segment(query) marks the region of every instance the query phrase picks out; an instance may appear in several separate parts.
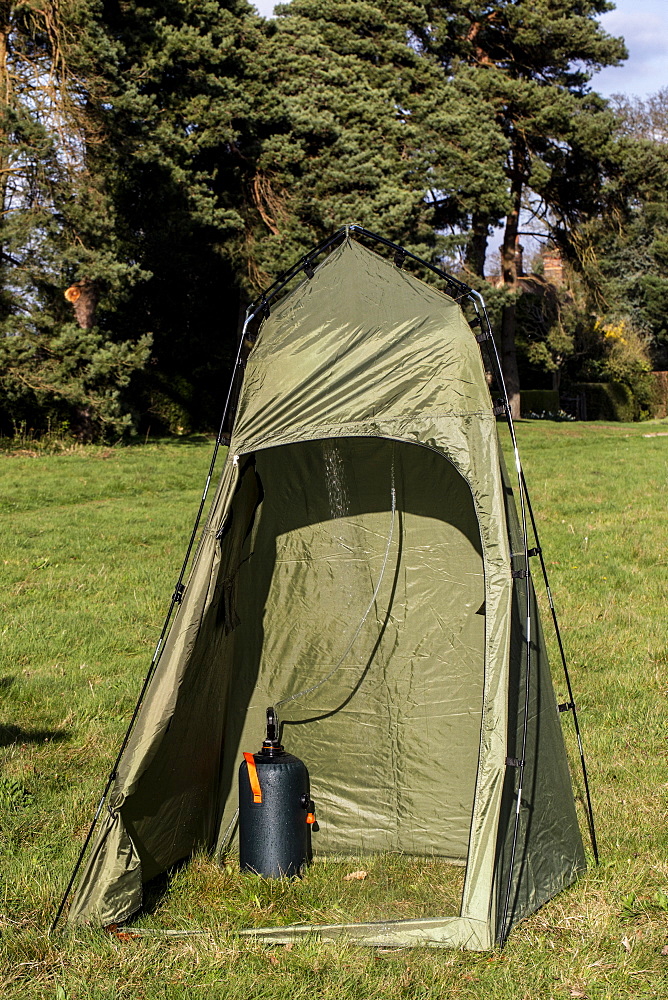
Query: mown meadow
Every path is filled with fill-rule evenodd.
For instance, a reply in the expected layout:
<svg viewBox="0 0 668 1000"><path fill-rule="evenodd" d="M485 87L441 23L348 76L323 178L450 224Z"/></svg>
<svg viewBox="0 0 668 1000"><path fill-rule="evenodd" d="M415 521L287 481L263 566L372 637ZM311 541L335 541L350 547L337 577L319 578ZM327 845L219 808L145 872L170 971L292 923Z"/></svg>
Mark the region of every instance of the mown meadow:
<svg viewBox="0 0 668 1000"><path fill-rule="evenodd" d="M668 422L616 424L521 421L517 433L568 653L589 765L601 860L584 878L514 930L504 952L480 954L422 949L372 950L310 939L287 948L267 947L234 935L238 927L287 921L356 919L381 913L398 917L451 907L457 885L440 879L434 859L381 858L319 860L300 883L272 883L239 875L232 857L222 866L203 856L175 872L149 898L149 908L128 932L48 931L147 669L175 583L208 465L212 443L199 437L110 448L6 446L0 453L1 572L0 759L0 987L7 998L118 998L225 997L252 1000L263 998L489 998L495 1000L663 998L668 995L668 492ZM570 717L564 716L576 788L580 792ZM556 658L552 657L558 699L567 697ZM363 866L367 878L347 880L343 876Z"/></svg>

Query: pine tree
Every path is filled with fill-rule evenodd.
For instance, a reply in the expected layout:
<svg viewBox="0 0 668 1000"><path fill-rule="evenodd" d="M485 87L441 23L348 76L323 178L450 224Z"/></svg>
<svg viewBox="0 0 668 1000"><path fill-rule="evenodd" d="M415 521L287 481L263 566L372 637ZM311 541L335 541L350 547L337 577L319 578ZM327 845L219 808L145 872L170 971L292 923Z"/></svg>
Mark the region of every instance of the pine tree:
<svg viewBox="0 0 668 1000"><path fill-rule="evenodd" d="M502 170L505 142L495 125L491 109L481 105L469 81L462 84L446 80L436 60L421 53L414 43L413 26L425 22L424 6L406 0L297 0L279 9L277 20L267 25L265 38L254 59L250 84L257 139L249 154L246 255L249 261L249 283L256 288L311 245L347 221L354 221L406 245L419 254L439 257L458 243L476 208L492 214L503 212L506 200Z"/></svg>
<svg viewBox="0 0 668 1000"><path fill-rule="evenodd" d="M75 278L94 283L99 290L98 324L123 341L139 334L152 337L152 356L135 403L153 430L210 426L220 409L220 386L236 336L240 296L236 274L245 229L242 213L247 117L243 77L260 19L245 0L158 0L154 2L93 1L95 18L81 33L79 64L88 116L97 131L86 152L86 175L66 218L79 249Z"/></svg>
<svg viewBox="0 0 668 1000"><path fill-rule="evenodd" d="M490 110L483 114L468 82L461 87L445 80L436 61L419 54L412 42L411 22L424 16L423 7L404 0L370 3L359 0L294 0L275 22L261 22L243 0L163 1L158 3L104 4L105 45L91 44L105 56L87 75L106 141L88 154L113 206L114 233L142 273L112 314L115 329L151 331L155 346L147 388L155 408L174 413L177 424L205 425L217 410L220 380L236 334L239 306L311 245L347 221L359 221L426 254L440 254L448 244L442 230L460 240L476 205L498 214L505 206L502 169L504 145Z"/></svg>
<svg viewBox="0 0 668 1000"><path fill-rule="evenodd" d="M72 257L80 254L80 243L71 226L86 173L85 151L94 137L76 68L80 24L89 20L91 4L84 0L65 0L51 4L22 0L0 4L0 247L0 374L3 396L0 419L6 428L23 422L38 429L49 419L68 422L84 437L108 430L116 434L129 424L130 414L122 396L134 373L148 358L148 338L134 338L124 341L110 338L95 326L93 312L82 326L73 315L62 293L69 287L81 296L84 286L73 287Z"/></svg>
<svg viewBox="0 0 668 1000"><path fill-rule="evenodd" d="M589 89L591 74L600 67L617 64L627 55L622 41L607 35L595 17L614 6L606 0L450 0L428 4L429 20L426 30L418 33L423 50L436 54L447 73L472 81L494 111L496 122L508 142L505 169L511 204L506 215L502 251L502 273L505 288L512 294L503 309L501 329L502 363L514 414L519 416L519 382L515 349L518 235L524 196L530 191L539 197L539 210L556 241L566 248L571 228L601 207L597 196L605 183L601 160L615 133L616 124L604 101ZM475 219L474 267L482 273L487 232L494 218L481 211Z"/></svg>

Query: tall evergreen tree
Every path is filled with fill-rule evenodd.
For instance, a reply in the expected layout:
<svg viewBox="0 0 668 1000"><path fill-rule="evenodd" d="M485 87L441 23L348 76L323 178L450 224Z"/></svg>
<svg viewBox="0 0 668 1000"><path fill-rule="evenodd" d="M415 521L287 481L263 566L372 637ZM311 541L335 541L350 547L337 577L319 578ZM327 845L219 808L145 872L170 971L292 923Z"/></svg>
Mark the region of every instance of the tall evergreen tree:
<svg viewBox="0 0 668 1000"><path fill-rule="evenodd" d="M502 249L502 271L505 288L511 293L503 309L501 332L502 360L513 411L519 416L519 384L515 348L518 273L517 240L523 199L529 189L541 199L543 216L557 241L564 247L571 227L600 206L597 196L603 186L602 155L615 134L615 122L604 101L588 89L592 73L601 67L618 64L627 54L622 40L607 35L596 18L614 5L604 0L438 0L427 5L429 16L427 28L417 34L425 51L436 54L445 70L462 80L474 81L477 88L494 111L496 122L508 142L505 169L511 204L506 216ZM483 271L488 226L496 220L483 211L476 213L472 263L476 270Z"/></svg>
<svg viewBox="0 0 668 1000"><path fill-rule="evenodd" d="M149 411L147 419L155 431L162 426L191 428L210 424L220 407L220 385L236 335L239 301L236 272L245 227L242 213L246 136L249 127L243 77L261 20L245 0L158 0L154 1L92 0L96 13L95 24L81 35L80 63L89 117L95 122L99 137L86 148L87 181L69 218L80 237L79 277L97 282L100 290L99 324L125 339L140 332L153 337L152 359L144 375L143 398L136 403ZM112 246L115 250L113 261L104 256Z"/></svg>
<svg viewBox="0 0 668 1000"><path fill-rule="evenodd" d="M84 323L76 320L62 294L70 286L70 299L88 294L88 284L71 284L77 276L71 262L77 237L70 226L86 172L85 150L94 137L77 69L80 25L90 20L91 3L86 0L62 0L56 5L22 0L0 3L0 250L0 377L3 399L0 411L2 424L25 422L38 427L49 417L73 422L81 434L90 435L105 427L118 431L129 422L129 412L121 397L133 374L147 360L148 339L118 340L97 329L91 310Z"/></svg>
<svg viewBox="0 0 668 1000"><path fill-rule="evenodd" d="M440 255L458 240L477 207L492 214L503 212L506 199L502 169L506 141L495 126L492 110L479 102L470 82L459 83L446 80L436 60L417 51L412 26L425 23L424 6L407 0L295 0L278 9L278 18L267 25L265 38L255 57L250 84L257 129L256 144L249 159L253 172L248 178L247 242L251 283L256 287L314 242L347 221L356 221L404 244L422 255Z"/></svg>

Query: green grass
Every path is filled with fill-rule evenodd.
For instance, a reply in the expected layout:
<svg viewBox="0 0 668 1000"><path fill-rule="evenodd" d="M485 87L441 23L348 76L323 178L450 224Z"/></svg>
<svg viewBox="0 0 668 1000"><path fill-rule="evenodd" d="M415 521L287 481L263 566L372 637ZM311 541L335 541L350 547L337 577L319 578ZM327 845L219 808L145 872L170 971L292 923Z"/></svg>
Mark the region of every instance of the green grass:
<svg viewBox="0 0 668 1000"><path fill-rule="evenodd" d="M191 440L122 448L62 448L57 455L26 447L0 455L2 607L0 685L0 987L8 998L230 997L421 998L445 996L499 1000L664 998L668 991L668 869L668 626L665 615L668 586L668 437L643 437L668 425L555 424L540 421L519 423L518 435L567 648L585 740L600 842L601 865L514 930L502 955L427 950L373 950L307 940L289 949L264 947L226 934L228 928L289 921L336 920L426 914L431 891L442 893L431 912L454 910L462 874L425 858L319 859L302 882L272 884L239 875L233 862L221 868L202 856L170 876L166 892L156 893L137 928L201 929L199 935L126 937L84 930L48 937L46 931L77 854L153 651L180 564L209 462L210 444ZM364 881L343 880L356 867L369 871ZM553 657L559 700L566 695ZM570 720L563 719L572 751Z"/></svg>
<svg viewBox="0 0 668 1000"><path fill-rule="evenodd" d="M431 858L405 857L394 853L355 858L316 857L301 879L268 880L239 870L238 857L230 855L222 866L206 856L199 856L170 879L169 892L165 894L162 887L148 901L147 912L132 926L141 929L177 929L190 931L210 927L212 918L221 930L239 930L252 927L283 926L289 923L335 923L384 919L392 920L459 913L465 870ZM364 876L349 879L349 875Z"/></svg>

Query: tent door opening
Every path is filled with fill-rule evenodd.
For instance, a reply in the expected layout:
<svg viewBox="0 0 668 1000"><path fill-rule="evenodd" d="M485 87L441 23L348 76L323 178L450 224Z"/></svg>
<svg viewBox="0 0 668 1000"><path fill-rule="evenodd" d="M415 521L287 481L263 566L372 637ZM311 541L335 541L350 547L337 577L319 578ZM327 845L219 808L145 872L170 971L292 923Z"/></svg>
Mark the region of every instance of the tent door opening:
<svg viewBox="0 0 668 1000"><path fill-rule="evenodd" d="M469 485L448 461L425 447L385 439L345 438L313 441L263 450L240 458L240 479L227 528L223 525L218 593L211 607L219 606L226 640L220 653L233 661L225 721L228 773L223 773L221 830L233 820L236 792L233 775L242 752L255 745L267 704L281 704L282 739L289 751L307 762L320 829L313 839L314 853L349 855L391 851L437 856L464 865L467 856L480 741L485 645L484 580L480 535ZM392 509L392 483L396 492L396 513ZM230 601L230 575L235 579ZM370 613L364 616L377 589Z"/></svg>

